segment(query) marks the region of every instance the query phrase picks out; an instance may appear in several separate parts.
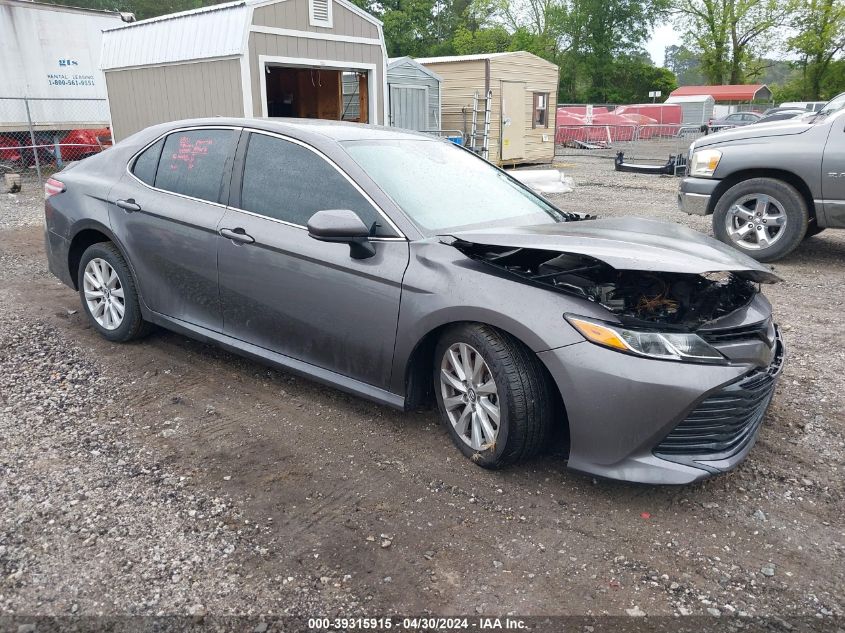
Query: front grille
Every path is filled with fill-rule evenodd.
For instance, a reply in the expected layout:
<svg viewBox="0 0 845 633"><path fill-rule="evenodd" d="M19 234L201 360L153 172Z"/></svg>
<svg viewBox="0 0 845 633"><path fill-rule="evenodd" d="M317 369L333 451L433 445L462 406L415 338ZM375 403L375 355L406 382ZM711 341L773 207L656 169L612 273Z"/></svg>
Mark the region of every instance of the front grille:
<svg viewBox="0 0 845 633"><path fill-rule="evenodd" d="M761 340L770 344L773 342L773 328L771 318L759 323L729 329L707 330L699 330L698 333L702 338L712 345L730 343L747 340Z"/></svg>
<svg viewBox="0 0 845 633"><path fill-rule="evenodd" d="M778 340L778 349L774 360L768 368L753 370L740 379L706 398L677 426L668 434L654 450L655 455L694 457L710 460L725 459L741 451L754 436L761 423L772 396L783 358L782 348Z"/></svg>

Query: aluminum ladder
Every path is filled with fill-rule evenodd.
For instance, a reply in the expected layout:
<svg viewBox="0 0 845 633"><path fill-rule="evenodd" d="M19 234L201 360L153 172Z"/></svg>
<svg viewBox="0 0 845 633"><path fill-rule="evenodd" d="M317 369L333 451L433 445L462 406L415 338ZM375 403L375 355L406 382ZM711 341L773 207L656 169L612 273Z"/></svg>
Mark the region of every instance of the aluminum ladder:
<svg viewBox="0 0 845 633"><path fill-rule="evenodd" d="M481 98L478 91L475 92L473 99L472 118L471 133L468 139L468 145L470 150L481 155L485 160L489 160L489 138L492 108L492 90L487 90L486 97ZM483 102L483 113L484 117L483 126L483 132L479 133L479 116L482 112L481 107L481 102ZM476 147L480 139L480 148Z"/></svg>

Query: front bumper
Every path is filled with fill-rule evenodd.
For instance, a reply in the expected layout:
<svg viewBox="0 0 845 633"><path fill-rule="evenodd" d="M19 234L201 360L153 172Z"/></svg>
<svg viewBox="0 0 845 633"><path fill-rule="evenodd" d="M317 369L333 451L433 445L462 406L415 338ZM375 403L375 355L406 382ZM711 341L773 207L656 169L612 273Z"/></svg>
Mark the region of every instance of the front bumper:
<svg viewBox="0 0 845 633"><path fill-rule="evenodd" d="M755 441L783 362L783 345L778 337L774 359L768 369L755 368L749 364L725 365L708 365L654 360L626 355L585 342L539 354L561 391L569 423L570 437L569 468L599 476L652 484L686 484L732 469L744 459ZM719 445L712 450L684 450L683 442L675 439L674 449L665 450L673 436L683 435L691 420L724 393L728 394L761 370L771 377L767 394L758 395L753 413L743 423L732 419L722 420L727 427L742 426L739 433L731 438L728 446ZM694 437L688 428L686 438Z"/></svg>
<svg viewBox="0 0 845 633"><path fill-rule="evenodd" d="M681 211L688 214L705 215L712 213L710 206L711 199L713 192L721 181L712 179L704 178L685 177L680 181L678 196L678 206Z"/></svg>

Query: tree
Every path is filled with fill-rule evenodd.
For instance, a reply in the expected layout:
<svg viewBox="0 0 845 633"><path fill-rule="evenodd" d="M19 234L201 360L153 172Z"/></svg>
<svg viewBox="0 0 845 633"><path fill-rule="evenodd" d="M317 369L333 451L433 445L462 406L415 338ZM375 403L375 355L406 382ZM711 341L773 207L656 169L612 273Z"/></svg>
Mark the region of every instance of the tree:
<svg viewBox="0 0 845 633"><path fill-rule="evenodd" d="M774 29L784 24L793 7L792 2L780 0L674 0L673 8L678 26L684 29L686 43L700 55L702 71L709 84L742 84L748 75L762 70L754 64L774 45Z"/></svg>
<svg viewBox="0 0 845 633"><path fill-rule="evenodd" d="M821 89L821 95L823 99L827 98L831 98L845 91L845 59L837 59L829 64L828 69L822 80Z"/></svg>
<svg viewBox="0 0 845 633"><path fill-rule="evenodd" d="M822 95L822 84L831 64L837 55L845 46L845 2L841 0L804 0L797 10L794 22L798 34L788 39L788 49L799 55L799 66L802 72L802 93L806 100L819 100Z"/></svg>
<svg viewBox="0 0 845 633"><path fill-rule="evenodd" d="M431 0L386 0L379 3L381 10L377 13L372 6L369 10L382 19L385 38L390 44L388 51L391 56L428 56L431 44L435 39L433 32L435 30L433 12L435 1Z"/></svg>
<svg viewBox="0 0 845 633"><path fill-rule="evenodd" d="M678 86L677 80L673 72L665 68L654 67L650 57L645 52L630 55L626 54L618 57L610 70L608 85L598 101L609 103L640 103L648 101L648 92L655 90L660 91L665 97Z"/></svg>
<svg viewBox="0 0 845 633"><path fill-rule="evenodd" d="M488 25L501 24L512 34L510 50L528 50L557 64L561 69L560 98L567 101L582 101L586 99L608 101L620 57L639 53L655 22L668 5L668 0L476 0L472 7L487 7Z"/></svg>
<svg viewBox="0 0 845 633"><path fill-rule="evenodd" d="M698 85L703 83L704 79L701 69L701 63L698 55L685 46L679 45L670 45L665 48L664 59L664 66L675 74L680 85Z"/></svg>
<svg viewBox="0 0 845 633"><path fill-rule="evenodd" d="M586 12L585 26L583 34L584 53L581 66L591 78L592 88L590 92L593 99L606 102L616 101L610 97L613 82L613 70L618 64L616 60L620 56L638 52L640 47L647 39L652 28L661 12L666 8L666 3L661 0L640 1L636 0L580 0L581 10Z"/></svg>
<svg viewBox="0 0 845 633"><path fill-rule="evenodd" d="M501 26L483 28L472 31L465 27L460 27L453 38L452 43L455 53L460 55L499 52L504 52L510 49L512 38L511 34Z"/></svg>

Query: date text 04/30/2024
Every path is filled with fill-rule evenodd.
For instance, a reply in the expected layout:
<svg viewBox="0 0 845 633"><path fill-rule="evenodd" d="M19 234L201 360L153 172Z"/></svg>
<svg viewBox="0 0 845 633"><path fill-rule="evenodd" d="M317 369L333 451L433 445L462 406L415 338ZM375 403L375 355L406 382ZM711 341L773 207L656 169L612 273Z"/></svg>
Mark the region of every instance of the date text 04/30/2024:
<svg viewBox="0 0 845 633"><path fill-rule="evenodd" d="M307 625L310 630L318 631L325 630L387 630L391 629L404 630L518 630L527 628L525 622L518 618L478 617L474 618L460 617L371 617L367 618L309 618Z"/></svg>

